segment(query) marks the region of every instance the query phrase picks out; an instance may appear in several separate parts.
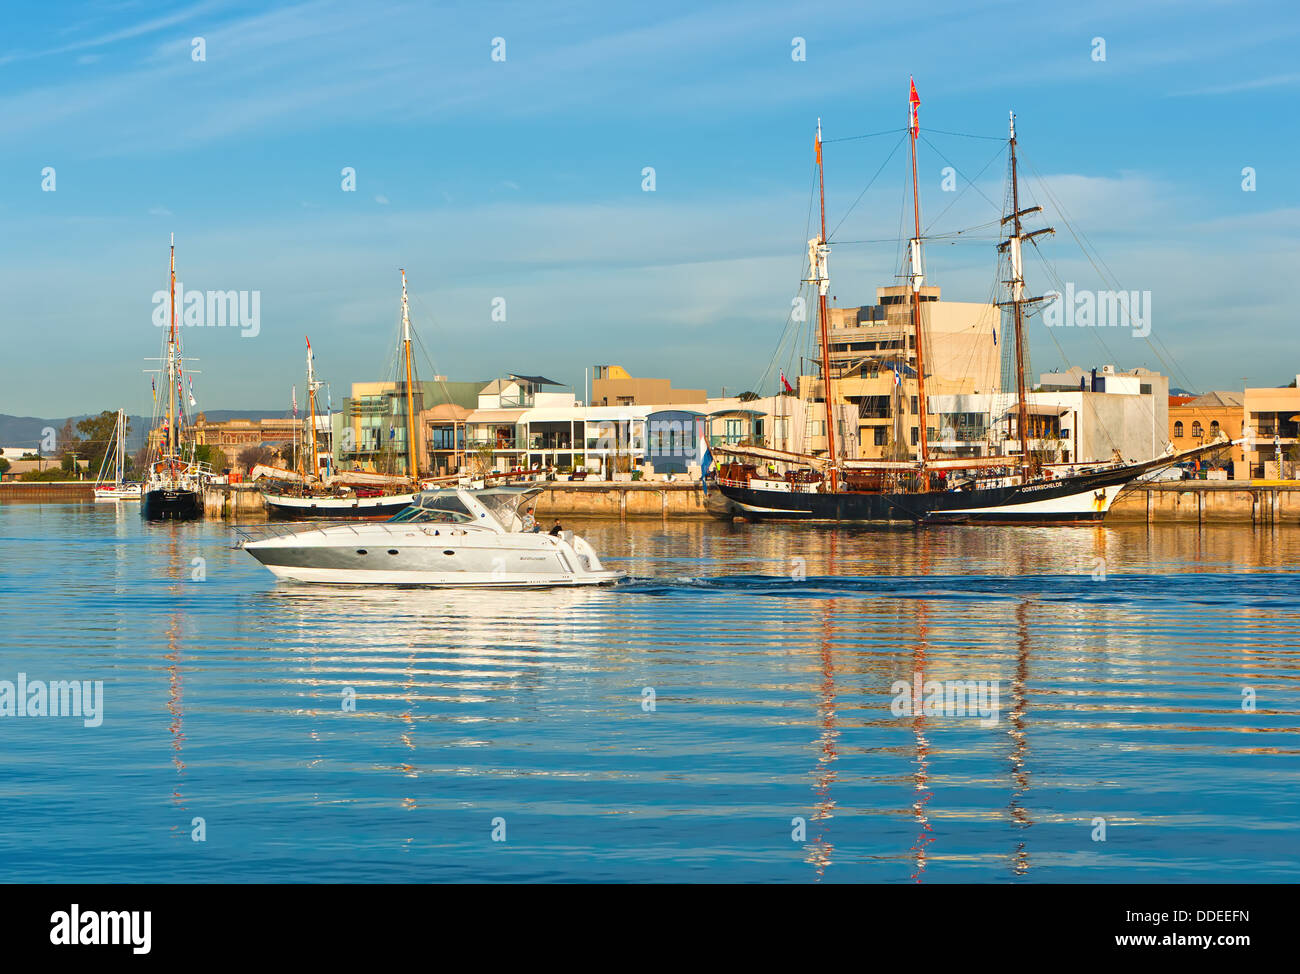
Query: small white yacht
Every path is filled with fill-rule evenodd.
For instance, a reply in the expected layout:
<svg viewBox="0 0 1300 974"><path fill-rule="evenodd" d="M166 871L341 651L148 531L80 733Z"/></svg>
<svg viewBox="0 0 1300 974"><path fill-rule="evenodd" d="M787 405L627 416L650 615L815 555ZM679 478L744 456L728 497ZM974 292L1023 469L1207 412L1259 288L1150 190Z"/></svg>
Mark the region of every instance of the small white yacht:
<svg viewBox="0 0 1300 974"><path fill-rule="evenodd" d="M129 500L142 500L142 484L126 482L124 478L126 457L125 441L127 421L125 411L119 408L111 443L104 456L94 490L94 498L95 502ZM115 475L110 482L106 475L111 471Z"/></svg>
<svg viewBox="0 0 1300 974"><path fill-rule="evenodd" d="M281 580L353 585L470 586L493 587L559 587L610 584L624 577L624 572L605 569L588 541L566 530L553 535L526 529L520 512L542 489L534 487L505 487L484 489L450 488L417 493L411 506L384 522L353 522L305 528L288 525L271 525L240 529L242 547Z"/></svg>

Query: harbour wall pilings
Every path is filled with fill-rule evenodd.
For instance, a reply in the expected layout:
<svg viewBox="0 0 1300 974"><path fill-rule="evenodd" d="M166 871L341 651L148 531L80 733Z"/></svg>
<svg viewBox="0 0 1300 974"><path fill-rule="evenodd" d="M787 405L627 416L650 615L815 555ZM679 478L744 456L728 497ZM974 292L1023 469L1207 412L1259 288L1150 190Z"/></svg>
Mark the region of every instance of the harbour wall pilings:
<svg viewBox="0 0 1300 974"><path fill-rule="evenodd" d="M1105 523L1223 523L1300 525L1300 481L1256 482L1219 482L1185 481L1140 485L1127 489L1114 503ZM537 519L568 517L651 518L710 517L703 490L697 482L619 482L580 483L556 481L539 484L544 490L534 504ZM211 485L205 492L205 517L233 520L258 517L265 511L260 490L252 485ZM86 482L12 482L0 483L0 502L70 502L93 501L93 484Z"/></svg>

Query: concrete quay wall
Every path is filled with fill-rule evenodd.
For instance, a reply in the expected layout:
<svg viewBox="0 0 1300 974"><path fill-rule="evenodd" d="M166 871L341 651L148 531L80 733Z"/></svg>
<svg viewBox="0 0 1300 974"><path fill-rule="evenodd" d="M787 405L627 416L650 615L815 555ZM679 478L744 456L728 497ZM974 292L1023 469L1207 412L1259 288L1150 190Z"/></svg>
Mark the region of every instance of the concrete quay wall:
<svg viewBox="0 0 1300 974"><path fill-rule="evenodd" d="M1153 523L1201 523L1300 524L1300 481L1262 482L1211 482L1189 481L1136 486L1124 492L1111 507L1106 523L1142 521Z"/></svg>
<svg viewBox="0 0 1300 974"><path fill-rule="evenodd" d="M1250 482L1190 481L1141 485L1127 489L1114 503L1105 523L1187 523L1300 524L1300 481ZM573 517L649 518L710 517L699 482L634 483L578 483L559 481L542 483L543 491L534 504L537 519ZM261 491L251 484L213 485L205 489L205 516L214 519L238 519L264 514ZM80 502L93 500L93 484L86 482L10 482L0 483L0 502Z"/></svg>

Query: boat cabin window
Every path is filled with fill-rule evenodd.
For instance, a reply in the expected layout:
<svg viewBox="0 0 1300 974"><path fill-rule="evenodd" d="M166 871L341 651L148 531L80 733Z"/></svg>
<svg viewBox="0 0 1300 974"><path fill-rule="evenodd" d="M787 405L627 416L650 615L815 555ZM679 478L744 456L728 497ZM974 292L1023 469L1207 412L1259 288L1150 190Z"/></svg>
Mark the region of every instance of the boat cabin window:
<svg viewBox="0 0 1300 974"><path fill-rule="evenodd" d="M509 532L520 532L523 527L519 509L531 506L533 498L541 491L495 490L489 489L476 494L475 499L486 508L499 523Z"/></svg>
<svg viewBox="0 0 1300 974"><path fill-rule="evenodd" d="M432 511L449 512L461 515L467 520L474 521L474 515L455 492L439 492L431 494L422 494L415 499L413 506L423 511Z"/></svg>
<svg viewBox="0 0 1300 974"><path fill-rule="evenodd" d="M474 520L469 514L450 510L429 510L413 506L407 508L390 518L390 522L423 523L464 523Z"/></svg>
<svg viewBox="0 0 1300 974"><path fill-rule="evenodd" d="M494 494L486 492L478 494L476 498L507 531L515 531L522 527L516 515L516 505L520 498L519 494Z"/></svg>

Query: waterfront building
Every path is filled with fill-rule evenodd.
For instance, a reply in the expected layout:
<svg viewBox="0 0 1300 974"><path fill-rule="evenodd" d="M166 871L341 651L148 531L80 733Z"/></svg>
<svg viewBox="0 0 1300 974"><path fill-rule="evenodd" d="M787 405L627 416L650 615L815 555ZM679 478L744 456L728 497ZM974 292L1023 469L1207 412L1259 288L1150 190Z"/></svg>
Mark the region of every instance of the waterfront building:
<svg viewBox="0 0 1300 974"><path fill-rule="evenodd" d="M1125 460L1147 460L1164 453L1168 445L1168 378L1158 373L1140 368L1125 372L1108 365L1087 372L1079 368L1042 374L1036 387L1026 395L1029 424L1028 447L1047 463L1069 464L1110 461L1118 454ZM946 456L981 457L1020 452L1014 394L928 395L930 413L939 435L931 442L932 448Z"/></svg>
<svg viewBox="0 0 1300 974"><path fill-rule="evenodd" d="M1297 462L1300 458L1300 388L1300 374L1289 387L1277 388L1257 387L1244 389L1243 421L1246 441L1243 459L1247 477L1259 479L1287 479L1295 477Z"/></svg>
<svg viewBox="0 0 1300 974"><path fill-rule="evenodd" d="M479 471L556 468L563 470L577 469L595 472L631 472L645 437L645 420L654 407L645 405L589 406L579 404L572 391L548 391L560 385L544 377L511 375L487 384L477 397L477 408L464 418L468 458Z"/></svg>
<svg viewBox="0 0 1300 974"><path fill-rule="evenodd" d="M474 410L454 402L446 402L420 412L420 427L423 431L422 455L427 458L426 472L435 476L453 474L461 471L465 465L468 448L467 439L467 420Z"/></svg>
<svg viewBox="0 0 1300 974"><path fill-rule="evenodd" d="M1176 450L1184 450L1212 441L1221 432L1232 440L1241 439L1244 421L1244 393L1231 391L1212 391L1199 396L1170 396L1169 401L1169 438ZM1244 479L1248 477L1242 445L1225 446L1223 461L1232 479Z"/></svg>
<svg viewBox="0 0 1300 974"><path fill-rule="evenodd" d="M193 423L181 429L181 443L186 446L209 446L220 450L232 464L237 460L239 453L250 447L262 447L277 453L283 452L285 445L298 442L307 426L305 419L286 415L249 419L237 418L219 422L209 421L205 413L199 413ZM149 430L147 444L151 451L159 451L165 442L165 433L162 426ZM328 417L317 417L325 422L318 430L325 433L329 427Z"/></svg>
<svg viewBox="0 0 1300 974"><path fill-rule="evenodd" d="M353 382L350 395L344 398L342 427L336 440L337 447L335 457L341 469L402 476L408 476L406 381ZM443 376L436 376L430 381L414 381L411 390L417 429L425 428L426 411L450 403L470 410L477 404L478 394L487 382L450 382ZM417 435L417 460L422 470L429 470L429 459L427 437Z"/></svg>
<svg viewBox="0 0 1300 974"><path fill-rule="evenodd" d="M840 442L855 444L858 458L883 459L914 455L920 438L916 342L908 285L878 287L875 305L827 309L830 359L837 400L850 407L851 418L840 436ZM999 345L1000 309L992 303L942 301L940 286L922 286L919 294L925 344L923 351L927 400L936 395L988 395L1002 391L1002 351ZM800 376L798 398L823 402L822 382L819 375ZM929 416L927 439L933 441L938 433L935 417ZM810 372L821 372L817 360Z"/></svg>
<svg viewBox="0 0 1300 974"><path fill-rule="evenodd" d="M593 367L590 405L596 406L645 405L697 405L707 402L707 391L702 389L674 389L669 379L632 377L623 367L616 365L599 365Z"/></svg>

